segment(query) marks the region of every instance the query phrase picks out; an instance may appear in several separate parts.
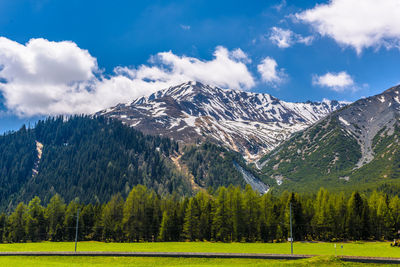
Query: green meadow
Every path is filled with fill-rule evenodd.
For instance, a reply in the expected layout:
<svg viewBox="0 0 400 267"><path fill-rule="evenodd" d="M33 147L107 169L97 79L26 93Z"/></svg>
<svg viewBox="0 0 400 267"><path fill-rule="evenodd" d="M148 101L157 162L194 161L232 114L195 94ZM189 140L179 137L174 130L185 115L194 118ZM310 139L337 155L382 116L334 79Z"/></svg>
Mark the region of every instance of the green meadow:
<svg viewBox="0 0 400 267"><path fill-rule="evenodd" d="M132 243L115 243L93 242L78 242L78 251L107 251L148 252L210 252L233 253L260 253L283 254L290 254L290 243L236 243L204 242L176 242ZM336 255L383 257L400 257L400 248L394 247L390 247L390 242L347 242L345 243L336 243ZM0 251L74 251L74 242L41 242L39 243L22 243L0 244ZM334 243L316 242L317 243L305 242L294 242L294 254L300 254L319 255L334 256L335 252Z"/></svg>
<svg viewBox="0 0 400 267"><path fill-rule="evenodd" d="M0 258L0 265L3 266L64 266L122 266L178 266L227 266L231 267L242 266L288 266L292 267L297 266L363 266L366 264L356 263L347 263L330 256L315 257L315 258L300 260L273 260L251 259L212 259L190 258L168 258L146 257L85 257L79 256L75 257L67 256L61 256L40 257L26 256L22 257L18 256L5 256ZM375 264L368 264L368 266L380 266Z"/></svg>
<svg viewBox="0 0 400 267"><path fill-rule="evenodd" d="M251 259L216 259L180 258L134 257L115 257L51 256L0 256L0 266L107 266L111 265L118 266L191 266L308 266L362 266L363 264L348 263L342 262L334 257L335 253L334 243L326 243L320 242L316 243L294 242L294 254L311 254L320 256L309 259L299 260L273 260ZM92 242L78 242L78 251L107 251L170 252L218 252L241 253L263 253L290 254L290 243L223 243L201 242L173 242L139 243L114 243ZM349 242L345 243L336 243L336 255L391 257L400 257L400 248L390 247L390 242ZM0 244L0 251L74 251L74 242L42 242L40 243L24 243Z"/></svg>

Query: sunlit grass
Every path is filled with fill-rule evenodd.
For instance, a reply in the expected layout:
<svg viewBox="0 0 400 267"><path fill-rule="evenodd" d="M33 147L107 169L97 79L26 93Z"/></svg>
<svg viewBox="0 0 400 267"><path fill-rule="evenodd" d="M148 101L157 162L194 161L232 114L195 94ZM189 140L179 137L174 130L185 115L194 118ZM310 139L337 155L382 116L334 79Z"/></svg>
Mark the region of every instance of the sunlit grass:
<svg viewBox="0 0 400 267"><path fill-rule="evenodd" d="M99 256L93 257L71 256L42 256L38 257L30 256L2 256L0 259L0 265L3 266L85 266L228 266L232 267L239 266L320 266L363 266L363 264L353 263L345 263L333 257L326 256L300 260L273 260L251 259L215 259L193 258L168 258L146 257L105 257ZM379 265L371 265L375 266Z"/></svg>
<svg viewBox="0 0 400 267"><path fill-rule="evenodd" d="M210 252L233 253L262 253L285 254L290 254L290 243L223 243L201 242L176 242L142 243L115 243L93 242L78 242L78 251L119 251L132 252L136 251L141 252ZM350 242L346 243L337 243L336 248L336 255L365 256L388 257L400 257L400 248L390 246L389 242ZM0 251L74 251L74 242L42 242L40 243L26 243L0 244ZM300 242L294 242L294 254L324 255L334 256L335 252L334 243L326 243L320 242L316 243Z"/></svg>

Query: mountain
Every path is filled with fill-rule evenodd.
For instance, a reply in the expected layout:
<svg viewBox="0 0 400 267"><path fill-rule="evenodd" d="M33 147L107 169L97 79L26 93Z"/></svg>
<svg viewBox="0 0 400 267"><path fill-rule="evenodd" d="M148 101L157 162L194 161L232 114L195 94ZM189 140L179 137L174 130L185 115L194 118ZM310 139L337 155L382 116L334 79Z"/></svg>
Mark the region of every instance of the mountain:
<svg viewBox="0 0 400 267"><path fill-rule="evenodd" d="M159 135L172 138L177 141L185 143L196 143L208 139L240 153L249 161L257 159L262 155L270 151L295 132L304 129L334 111L343 107L345 103L334 101L295 103L282 101L268 94L253 93L236 90L224 90L217 87L202 84L198 82L188 82L183 84L159 91L146 97L139 98L128 104L120 104L114 107L99 112L95 115L119 119L125 124L140 130L146 134Z"/></svg>
<svg viewBox="0 0 400 267"><path fill-rule="evenodd" d="M107 202L112 195L119 193L125 198L134 185L141 184L153 189L160 195L175 193L179 195L190 195L200 190L233 184L243 187L248 183L253 186L256 179L258 189L261 183L247 166L240 154L228 150L220 146L206 142L199 146L185 146L180 148L178 143L168 138L146 135L121 123L120 121L102 117L73 116L68 118L60 117L39 121L33 129L23 127L18 131L0 135L0 210L11 210L20 201L28 201L38 195L45 204L57 192L68 202L78 197L82 203ZM268 186L264 185L263 190L268 190ZM247 183L249 177L253 180Z"/></svg>
<svg viewBox="0 0 400 267"><path fill-rule="evenodd" d="M314 125L298 133L258 161L263 173L276 180L282 189L294 189L304 191L323 186L340 190L347 188L363 189L368 190L381 187L396 186L400 185L400 147L399 143L400 137L400 86L395 86L377 95L359 100L331 114Z"/></svg>

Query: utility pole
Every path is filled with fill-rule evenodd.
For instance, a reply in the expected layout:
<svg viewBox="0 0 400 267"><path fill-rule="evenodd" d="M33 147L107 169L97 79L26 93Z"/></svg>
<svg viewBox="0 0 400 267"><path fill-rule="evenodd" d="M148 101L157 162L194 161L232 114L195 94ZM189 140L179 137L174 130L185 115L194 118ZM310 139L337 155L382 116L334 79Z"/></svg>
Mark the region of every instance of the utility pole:
<svg viewBox="0 0 400 267"><path fill-rule="evenodd" d="M291 253L293 256L293 239L292 224L292 204L290 201L290 235L291 249Z"/></svg>
<svg viewBox="0 0 400 267"><path fill-rule="evenodd" d="M79 208L77 209L77 213L76 228L75 243L75 252L77 251L77 247L78 233L79 217Z"/></svg>

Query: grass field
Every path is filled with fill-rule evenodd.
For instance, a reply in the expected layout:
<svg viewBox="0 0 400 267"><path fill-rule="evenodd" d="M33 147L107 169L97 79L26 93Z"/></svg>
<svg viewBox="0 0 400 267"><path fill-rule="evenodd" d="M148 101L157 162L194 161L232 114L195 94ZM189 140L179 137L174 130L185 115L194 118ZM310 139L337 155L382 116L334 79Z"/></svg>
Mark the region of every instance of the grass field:
<svg viewBox="0 0 400 267"><path fill-rule="evenodd" d="M78 251L110 251L165 252L200 252L259 253L290 254L290 243L223 243L201 242L173 242L139 243L114 243L92 242L78 242ZM336 254L339 255L380 257L400 257L400 248L394 247L390 247L390 242L350 242L346 243L337 243ZM0 244L0 251L74 251L74 242L42 242L40 243L26 243ZM294 242L294 254L300 254L323 255L335 255L334 243L327 243L317 242L319 243Z"/></svg>
<svg viewBox="0 0 400 267"><path fill-rule="evenodd" d="M210 259L188 258L175 258L121 257L67 257L53 256L49 257L17 256L5 256L0 258L0 266L10 266L14 267L19 266L94 266L98 267L103 266L143 266L147 267L152 266L177 266L181 267L186 266L228 266L232 267L241 266L286 266L290 267L299 266L363 266L366 264L354 263L346 263L330 256L324 256L301 260L273 260L251 259ZM368 266L380 266L375 264L368 264Z"/></svg>
<svg viewBox="0 0 400 267"><path fill-rule="evenodd" d="M280 260L234 259L214 259L180 258L114 257L79 257L53 256L49 257L17 256L0 256L0 266L106 266L110 265L121 266L153 266L157 265L164 266L242 266L246 265L253 266L347 266L362 266L362 264L344 263L330 256L335 255L334 243L312 243L294 242L294 254L302 254L325 255L323 256L309 259L288 261ZM222 243L200 242L175 242L153 243L113 243L91 242L78 242L78 251L108 251L173 252L218 252L241 253L263 253L290 254L290 243ZM391 248L388 242L349 242L347 243L337 243L336 255L390 257L400 257L400 248ZM74 242L42 242L39 243L0 244L0 251L74 251Z"/></svg>

